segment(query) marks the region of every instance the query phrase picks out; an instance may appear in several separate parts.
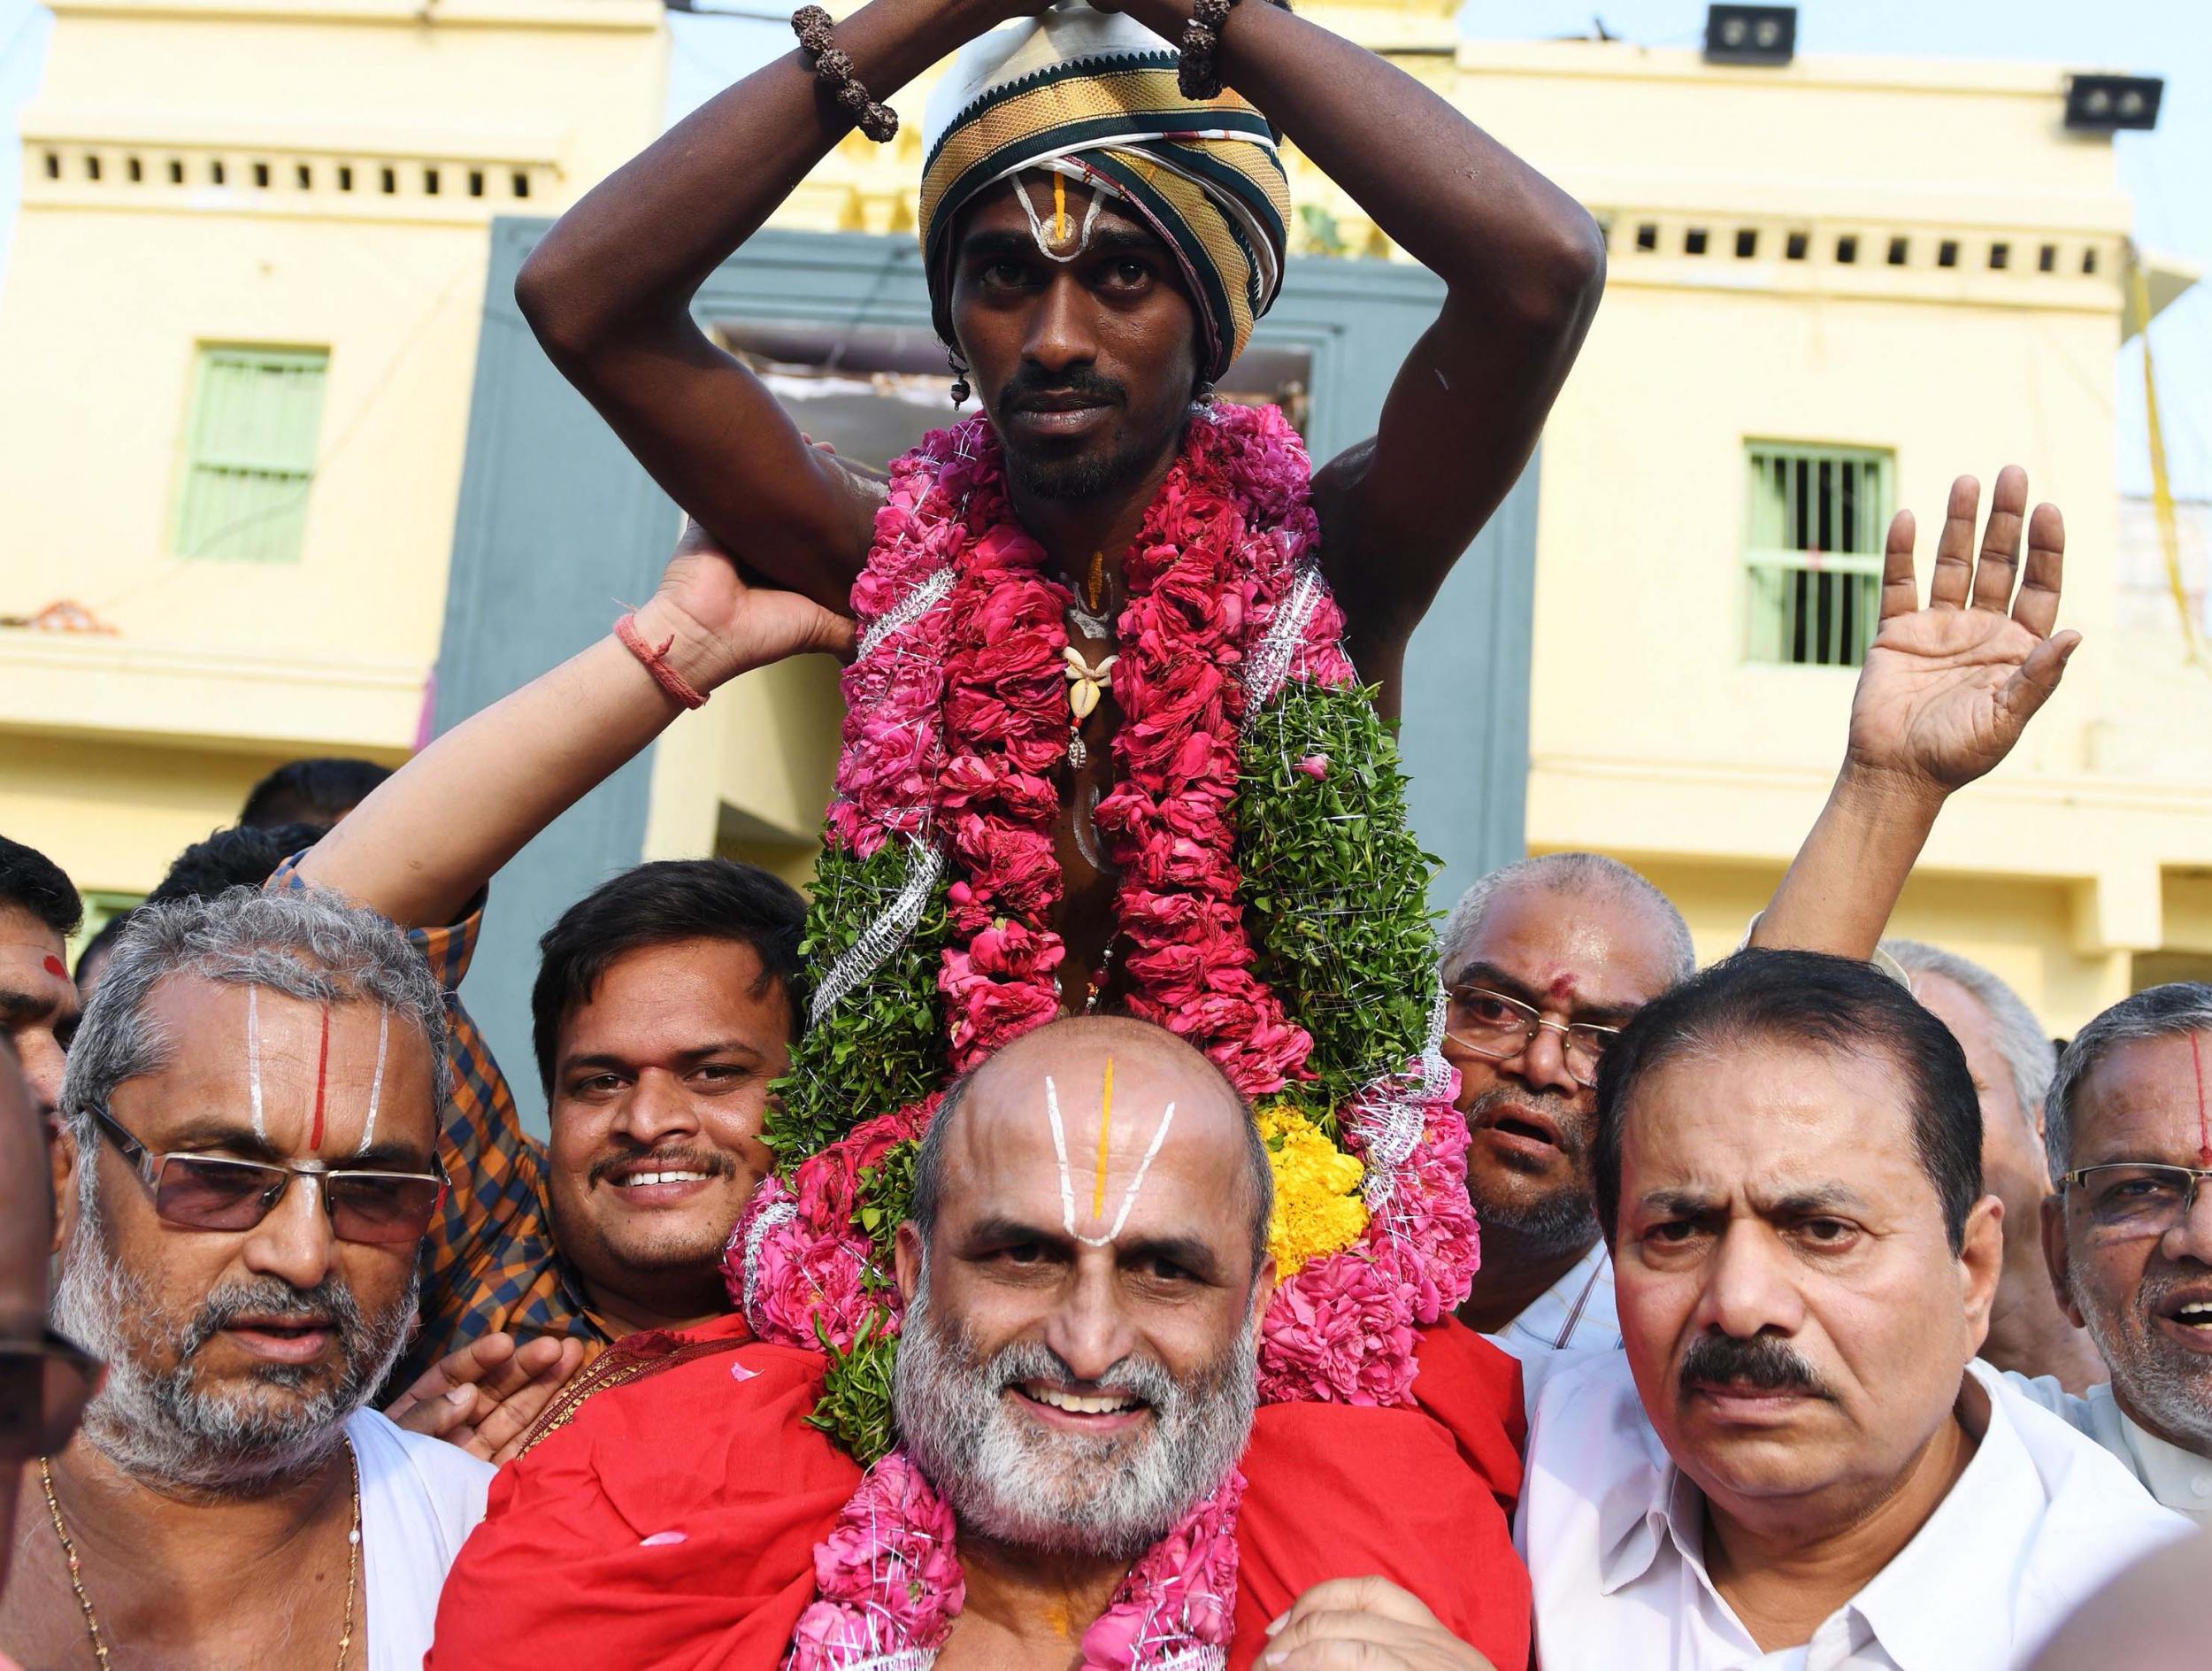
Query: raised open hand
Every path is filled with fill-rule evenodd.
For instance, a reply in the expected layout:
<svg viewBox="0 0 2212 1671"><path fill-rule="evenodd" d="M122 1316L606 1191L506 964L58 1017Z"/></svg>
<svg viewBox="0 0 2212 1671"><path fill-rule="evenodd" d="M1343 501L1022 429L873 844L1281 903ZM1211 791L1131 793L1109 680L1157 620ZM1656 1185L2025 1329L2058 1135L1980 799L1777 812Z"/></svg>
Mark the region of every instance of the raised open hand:
<svg viewBox="0 0 2212 1671"><path fill-rule="evenodd" d="M2060 598L2065 529L2057 507L2041 504L2027 520L2028 477L2017 465L2001 471L1977 561L1974 543L1980 487L1971 476L1953 483L1928 603L1919 605L1914 556L1916 525L1911 512L1899 512L1890 527L1885 557L1878 630L1862 669L1851 711L1846 768L1889 782L1912 794L1939 798L1992 770L2016 745L2026 724L2056 687L2080 635L2054 631ZM2027 539L2024 572L2020 560L2024 529Z"/></svg>

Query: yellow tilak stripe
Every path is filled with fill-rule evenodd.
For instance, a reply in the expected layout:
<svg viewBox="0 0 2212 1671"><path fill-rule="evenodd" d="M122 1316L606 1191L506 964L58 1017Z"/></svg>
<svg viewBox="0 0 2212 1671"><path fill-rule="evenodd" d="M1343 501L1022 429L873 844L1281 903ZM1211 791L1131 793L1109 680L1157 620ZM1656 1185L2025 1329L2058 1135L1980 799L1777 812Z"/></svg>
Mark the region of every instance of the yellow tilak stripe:
<svg viewBox="0 0 2212 1671"><path fill-rule="evenodd" d="M1055 171L1053 177L1055 213L1054 218L1053 242L1056 249L1068 239L1065 183L1064 176Z"/></svg>
<svg viewBox="0 0 2212 1671"><path fill-rule="evenodd" d="M1093 1221L1102 1221L1109 1154L1112 1086L1112 1058L1109 1056L1105 1064L1093 1209Z"/></svg>

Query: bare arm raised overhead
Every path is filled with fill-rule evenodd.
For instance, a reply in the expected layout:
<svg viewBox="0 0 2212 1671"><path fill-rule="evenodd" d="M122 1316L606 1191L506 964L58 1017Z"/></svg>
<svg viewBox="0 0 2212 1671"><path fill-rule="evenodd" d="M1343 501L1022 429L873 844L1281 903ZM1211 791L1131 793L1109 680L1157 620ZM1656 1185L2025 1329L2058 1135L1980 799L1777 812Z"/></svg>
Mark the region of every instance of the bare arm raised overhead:
<svg viewBox="0 0 2212 1671"><path fill-rule="evenodd" d="M1869 650L1853 699L1845 761L1828 801L1752 936L1756 945L1870 958L1947 798L2002 762L2059 682L2081 635L2057 628L2066 535L2060 511L2047 503L2028 514L2029 478L2019 466L2007 466L1998 476L1978 558L1974 542L1981 489L1974 478L1961 476L1952 486L1926 604L1919 604L1914 556L1916 523L1909 511L1893 518L1886 548L1878 633Z"/></svg>
<svg viewBox="0 0 2212 1671"><path fill-rule="evenodd" d="M1286 10L1245 0L1222 27L1220 63L1227 82L1260 109L1397 244L1446 281L1445 305L1396 374L1376 433L1316 473L1313 501L1323 527L1326 574L1347 615L1350 651L1364 679L1382 684L1391 707L1404 646L1456 558L1496 508L1525 465L1594 317L1605 276L1602 234L1574 200L1417 80L1378 56ZM1191 0L1130 0L1121 8L1169 40L1179 38L1192 12Z"/></svg>
<svg viewBox="0 0 2212 1671"><path fill-rule="evenodd" d="M841 611L867 551L881 489L810 446L760 380L702 332L688 311L691 298L720 262L747 241L853 125L795 50L727 89L588 193L546 235L517 278L516 300L549 356L598 410L662 487L726 546L776 581ZM880 100L967 40L1028 9L1005 0L877 0L837 26L836 46L851 56L859 80Z"/></svg>
<svg viewBox="0 0 2212 1671"><path fill-rule="evenodd" d="M1386 234L1446 279L1446 307L1401 372L1375 438L1329 465L1314 483L1330 576L1350 619L1354 653L1367 675L1393 687L1403 644L1454 560L1518 474L1586 328L1603 281L1602 240L1582 209L1414 79L1368 51L1259 0L1248 0L1222 29L1222 73L1363 205ZM761 69L703 107L580 201L545 238L519 276L517 296L542 343L667 490L733 551L780 583L839 607L868 550L879 489L810 450L766 389L695 326L688 303L716 266L752 235L851 125L801 53ZM1018 0L875 0L837 25L834 43L878 100L995 25L1038 8ZM1191 18L1190 0L1129 0L1132 19L1173 42Z"/></svg>

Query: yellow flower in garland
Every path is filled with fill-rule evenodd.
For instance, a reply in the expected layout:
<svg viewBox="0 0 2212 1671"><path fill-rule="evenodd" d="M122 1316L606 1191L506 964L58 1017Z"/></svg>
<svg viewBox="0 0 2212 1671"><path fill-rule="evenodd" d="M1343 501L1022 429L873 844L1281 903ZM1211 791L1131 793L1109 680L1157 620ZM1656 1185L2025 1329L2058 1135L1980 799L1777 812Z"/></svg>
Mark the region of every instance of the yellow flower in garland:
<svg viewBox="0 0 2212 1671"><path fill-rule="evenodd" d="M1289 1278L1308 1262L1348 1247L1365 1230L1369 1214L1359 1190L1364 1175L1362 1162L1339 1150L1316 1121L1292 1103L1278 1101L1257 1110L1257 1128L1268 1150L1274 1176L1275 1197L1268 1239L1280 1278Z"/></svg>

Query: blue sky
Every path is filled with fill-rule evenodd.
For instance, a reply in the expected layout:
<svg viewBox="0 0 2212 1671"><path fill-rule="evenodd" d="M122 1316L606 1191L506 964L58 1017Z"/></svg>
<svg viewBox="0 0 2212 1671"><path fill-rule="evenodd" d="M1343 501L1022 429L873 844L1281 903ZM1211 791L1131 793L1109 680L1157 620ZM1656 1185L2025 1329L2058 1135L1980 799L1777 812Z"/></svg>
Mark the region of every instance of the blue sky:
<svg viewBox="0 0 2212 1671"><path fill-rule="evenodd" d="M1800 51L2024 59L2165 76L2167 87L2159 129L2153 135L2121 135L2116 142L2122 183L2134 201L2138 241L2212 271L2212 4L2203 0L1825 0L1800 4ZM2170 463L2177 493L2212 498L2212 284L2200 285L2160 317L2151 331ZM1467 0L1462 31L1476 37L1533 38L1586 32L1595 16L1615 35L1651 45L1694 45L1702 35L1703 0ZM670 88L671 117L686 112L790 42L784 23L674 15ZM26 0L0 0L0 113L4 113L7 154L0 157L0 263L12 224L19 170L12 154L16 109L35 89L51 25L48 12ZM2122 352L2116 413L2120 486L2139 493L2148 485L2139 346ZM737 0L776 11L774 0Z"/></svg>

